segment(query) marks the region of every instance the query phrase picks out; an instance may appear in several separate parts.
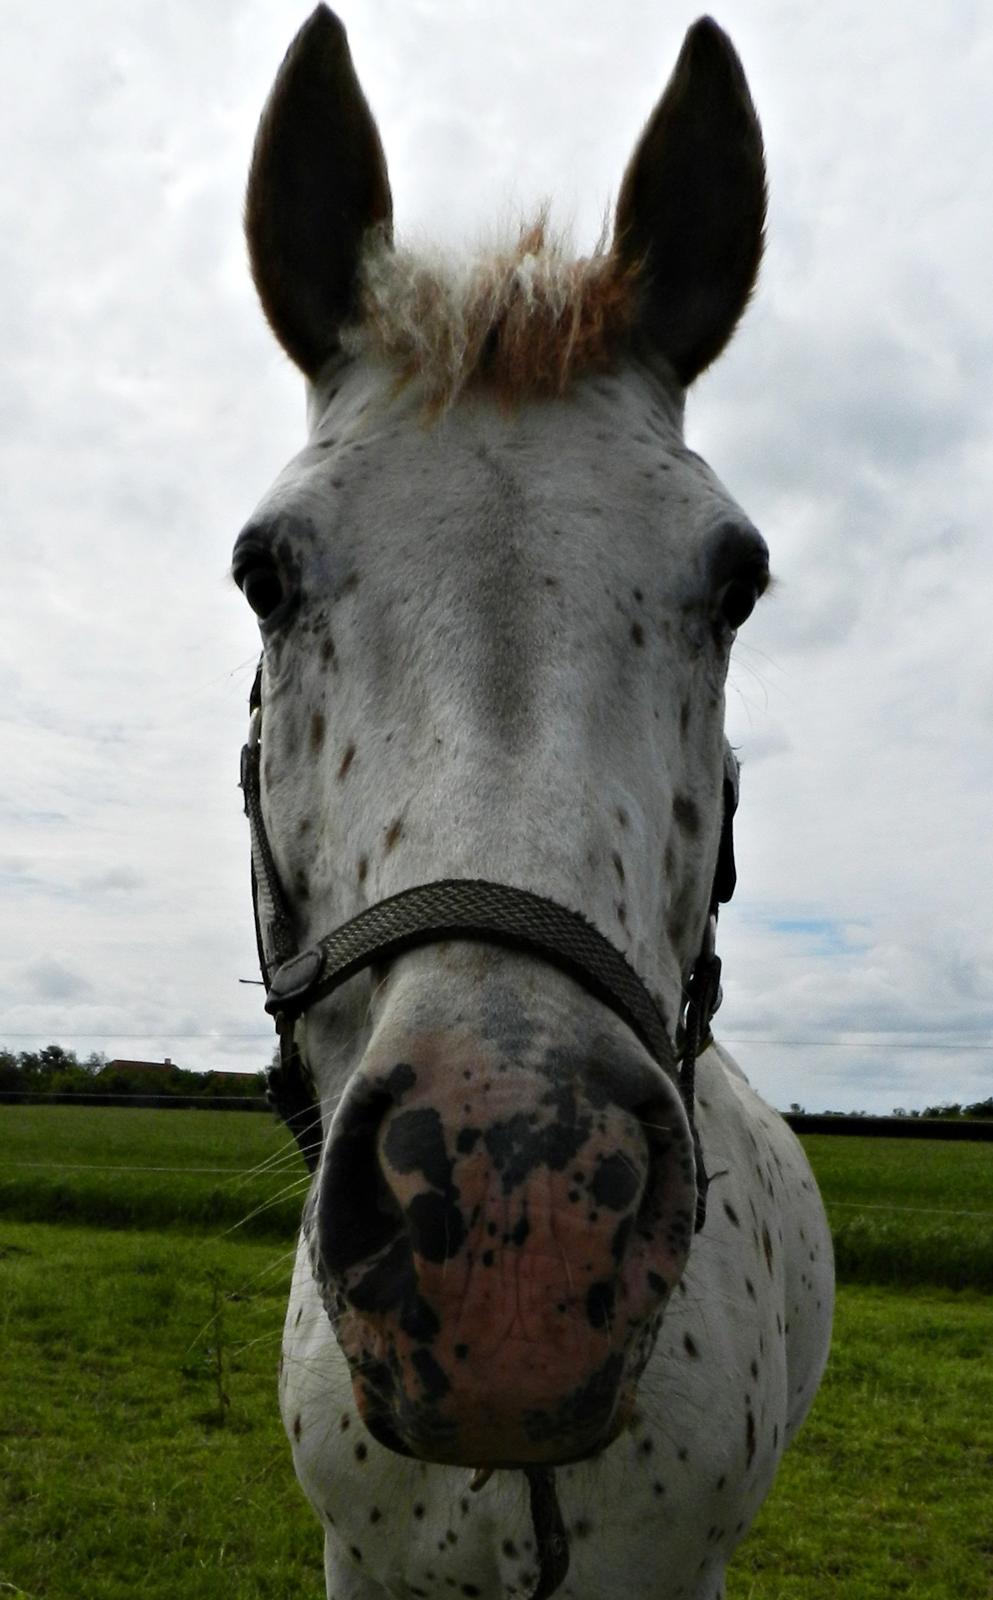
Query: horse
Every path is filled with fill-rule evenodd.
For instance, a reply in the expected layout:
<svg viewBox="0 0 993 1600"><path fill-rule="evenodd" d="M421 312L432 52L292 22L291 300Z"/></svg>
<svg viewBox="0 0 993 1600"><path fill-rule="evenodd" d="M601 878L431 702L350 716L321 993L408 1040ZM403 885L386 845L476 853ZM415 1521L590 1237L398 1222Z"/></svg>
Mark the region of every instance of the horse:
<svg viewBox="0 0 993 1600"><path fill-rule="evenodd" d="M829 1344L833 1280L830 1236L811 1170L789 1128L756 1094L709 1028L719 997L715 914L734 886L731 828L738 769L723 732L730 647L770 581L766 542L683 435L684 392L727 344L757 280L766 212L763 142L745 78L731 42L709 18L694 24L622 180L612 235L578 261L542 215L503 245L450 261L415 255L394 240L386 159L338 18L320 5L293 40L264 109L252 155L245 216L250 262L265 317L307 384L309 436L236 539L232 576L258 618L263 647L243 765L260 961L281 1044L271 1090L311 1166L280 1359L279 1398L299 1480L321 1523L330 1600L627 1596L711 1600L817 1390Z"/></svg>

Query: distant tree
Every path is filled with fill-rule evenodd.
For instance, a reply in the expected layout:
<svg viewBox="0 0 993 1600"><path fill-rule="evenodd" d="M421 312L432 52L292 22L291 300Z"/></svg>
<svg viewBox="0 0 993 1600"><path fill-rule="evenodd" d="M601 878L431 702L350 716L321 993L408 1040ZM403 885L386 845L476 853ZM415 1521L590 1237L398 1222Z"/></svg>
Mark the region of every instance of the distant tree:
<svg viewBox="0 0 993 1600"><path fill-rule="evenodd" d="M789 1109L792 1114L797 1115L801 1115L805 1114L805 1108L800 1104L796 1102L791 1102Z"/></svg>
<svg viewBox="0 0 993 1600"><path fill-rule="evenodd" d="M18 1057L12 1052L4 1048L0 1050L0 1091L9 1091L16 1090L22 1087L23 1078Z"/></svg>
<svg viewBox="0 0 993 1600"><path fill-rule="evenodd" d="M57 1044L49 1044L38 1053L38 1072L43 1079L50 1080L67 1071L79 1066L75 1051L68 1050Z"/></svg>
<svg viewBox="0 0 993 1600"><path fill-rule="evenodd" d="M993 1118L993 1094L986 1099L963 1107L963 1116L975 1118Z"/></svg>

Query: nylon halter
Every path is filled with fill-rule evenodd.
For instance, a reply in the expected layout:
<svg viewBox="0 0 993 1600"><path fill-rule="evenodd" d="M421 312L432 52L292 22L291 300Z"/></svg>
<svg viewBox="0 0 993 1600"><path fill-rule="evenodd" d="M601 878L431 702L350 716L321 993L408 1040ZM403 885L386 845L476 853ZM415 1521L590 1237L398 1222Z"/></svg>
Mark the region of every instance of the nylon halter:
<svg viewBox="0 0 993 1600"><path fill-rule="evenodd" d="M259 964L267 995L265 1010L273 1017L280 1044L280 1063L267 1072L267 1095L273 1107L290 1128L311 1171L317 1170L321 1148L320 1115L311 1075L294 1042L295 1023L310 1008L363 969L416 947L453 938L478 940L524 950L567 972L630 1027L661 1068L677 1082L694 1141L697 1187L696 1232L704 1225L708 1182L694 1116L695 1057L711 1043L710 1022L720 1003L720 961L715 948L718 907L731 898L736 882L731 821L737 804L737 761L725 745L722 829L703 945L688 980L676 1047L659 1005L626 957L587 919L552 900L511 886L474 879L448 879L420 885L373 904L308 947L298 948L291 907L278 876L261 806L261 662L251 692L249 738L241 753L241 784L251 835L252 891Z"/></svg>

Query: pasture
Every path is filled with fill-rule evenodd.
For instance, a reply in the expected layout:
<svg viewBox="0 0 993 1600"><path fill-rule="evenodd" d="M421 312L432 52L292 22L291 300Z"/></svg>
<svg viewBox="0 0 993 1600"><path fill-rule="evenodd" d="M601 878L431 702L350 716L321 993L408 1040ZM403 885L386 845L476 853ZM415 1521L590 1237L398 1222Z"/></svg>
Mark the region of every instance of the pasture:
<svg viewBox="0 0 993 1600"><path fill-rule="evenodd" d="M295 1482L276 1407L275 1373L302 1163L267 1117L199 1111L142 1111L21 1106L0 1108L0 1322L5 1380L0 1398L0 1594L42 1600L169 1600L318 1598L323 1590L319 1531ZM823 1389L755 1529L729 1570L728 1600L799 1600L811 1596L985 1600L993 1580L993 1364L991 1360L993 1147L826 1137L807 1141L839 1240L841 1287L834 1349Z"/></svg>

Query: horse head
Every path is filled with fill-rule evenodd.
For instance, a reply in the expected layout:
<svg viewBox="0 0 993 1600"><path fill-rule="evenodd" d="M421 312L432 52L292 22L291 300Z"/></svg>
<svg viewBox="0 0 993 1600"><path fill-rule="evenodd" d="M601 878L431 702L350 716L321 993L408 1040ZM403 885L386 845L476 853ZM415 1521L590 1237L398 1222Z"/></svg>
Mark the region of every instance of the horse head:
<svg viewBox="0 0 993 1600"><path fill-rule="evenodd" d="M293 952L307 951L367 909L438 881L503 885L582 923L634 973L662 1021L657 1049L577 971L527 945L442 921L438 936L370 957L347 982L295 1005L284 980L284 1026L312 1079L323 1122L320 1157L304 1220L311 1264L368 1429L400 1454L473 1467L559 1463L601 1452L632 1415L638 1380L691 1247L700 1176L676 1059L688 985L711 915L725 793L724 688L732 642L769 580L766 544L711 471L682 441L684 391L727 343L756 281L766 196L760 131L737 56L712 21L695 24L622 180L612 239L577 263L540 219L503 250L439 266L395 244L386 161L338 20L321 5L291 44L261 121L248 188L247 231L253 273L270 326L307 381L309 436L236 541L233 575L259 619L263 642L257 806Z"/></svg>

